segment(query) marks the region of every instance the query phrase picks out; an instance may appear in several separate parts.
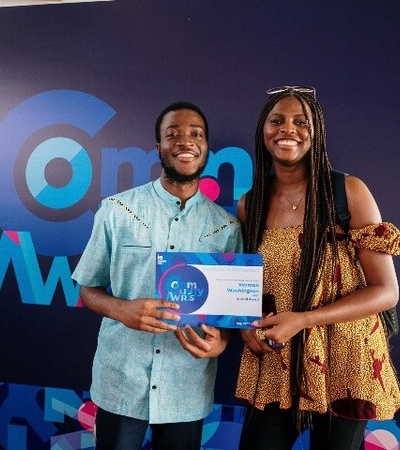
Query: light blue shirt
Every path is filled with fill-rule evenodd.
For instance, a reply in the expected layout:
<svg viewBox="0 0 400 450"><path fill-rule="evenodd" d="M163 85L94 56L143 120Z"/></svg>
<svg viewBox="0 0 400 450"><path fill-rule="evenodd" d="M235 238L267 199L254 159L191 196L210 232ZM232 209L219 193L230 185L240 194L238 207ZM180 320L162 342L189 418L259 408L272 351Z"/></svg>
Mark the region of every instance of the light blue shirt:
<svg viewBox="0 0 400 450"><path fill-rule="evenodd" d="M181 211L181 201L169 193L161 186L160 180L146 184L105 199L95 217L93 230L86 248L72 276L80 285L110 287L116 297L131 300L138 298L155 297L156 251L231 252L241 252L243 248L240 223L231 215L198 192L186 202L185 208ZM217 362L216 358L197 359L181 347L173 332L155 334L133 330L114 320L103 318L99 333L98 344L93 364L91 394L92 400L103 409L118 414L145 420L151 423L167 423L199 420L207 415L212 409Z"/></svg>

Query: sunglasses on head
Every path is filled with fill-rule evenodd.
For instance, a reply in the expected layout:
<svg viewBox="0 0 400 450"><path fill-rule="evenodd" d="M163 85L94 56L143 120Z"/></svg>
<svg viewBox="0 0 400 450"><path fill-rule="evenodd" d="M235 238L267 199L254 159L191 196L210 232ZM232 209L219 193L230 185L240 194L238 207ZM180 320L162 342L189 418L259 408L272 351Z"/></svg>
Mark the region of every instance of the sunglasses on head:
<svg viewBox="0 0 400 450"><path fill-rule="evenodd" d="M306 93L313 96L315 99L316 97L316 90L314 87L308 86L281 86L283 87L279 87L271 88L266 91L267 95L272 95L284 92L295 92Z"/></svg>

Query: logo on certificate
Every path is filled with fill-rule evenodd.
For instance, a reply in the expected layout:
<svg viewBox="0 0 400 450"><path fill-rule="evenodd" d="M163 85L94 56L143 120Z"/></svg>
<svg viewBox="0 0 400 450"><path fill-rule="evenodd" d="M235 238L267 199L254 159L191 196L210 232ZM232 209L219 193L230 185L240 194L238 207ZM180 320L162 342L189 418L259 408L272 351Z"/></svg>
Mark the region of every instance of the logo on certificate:
<svg viewBox="0 0 400 450"><path fill-rule="evenodd" d="M201 271L195 267L184 263L180 263L172 266L165 271L159 280L158 289L158 293L161 298L168 301L179 303L180 307L179 314L186 314L191 313L199 309L206 301L208 296L209 288L207 279Z"/></svg>

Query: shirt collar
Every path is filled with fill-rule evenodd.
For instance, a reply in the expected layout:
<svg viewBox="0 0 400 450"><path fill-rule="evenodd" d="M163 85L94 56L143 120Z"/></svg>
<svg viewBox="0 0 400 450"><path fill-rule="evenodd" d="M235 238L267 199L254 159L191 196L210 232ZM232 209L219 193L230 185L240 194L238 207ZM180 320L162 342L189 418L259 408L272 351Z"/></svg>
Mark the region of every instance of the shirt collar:
<svg viewBox="0 0 400 450"><path fill-rule="evenodd" d="M159 197L164 201L170 204L179 205L181 204L181 200L177 197L174 196L170 193L162 186L160 177L153 182L153 187ZM185 209L190 207L199 201L203 197L200 191L199 188L192 197L186 201Z"/></svg>

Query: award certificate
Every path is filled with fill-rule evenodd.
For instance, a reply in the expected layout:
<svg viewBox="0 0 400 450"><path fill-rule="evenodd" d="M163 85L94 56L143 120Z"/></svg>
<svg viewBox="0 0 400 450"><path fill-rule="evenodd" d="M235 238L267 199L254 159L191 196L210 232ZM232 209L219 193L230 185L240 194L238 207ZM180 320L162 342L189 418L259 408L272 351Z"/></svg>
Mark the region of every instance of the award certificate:
<svg viewBox="0 0 400 450"><path fill-rule="evenodd" d="M156 298L178 303L181 309L173 311L181 316L178 325L185 325L198 326L203 323L209 325L224 328L250 328L252 321L262 318L262 256L258 254L169 252L158 252L156 258Z"/></svg>

